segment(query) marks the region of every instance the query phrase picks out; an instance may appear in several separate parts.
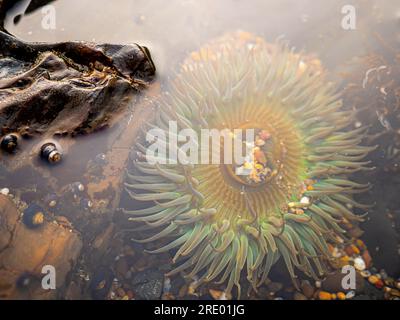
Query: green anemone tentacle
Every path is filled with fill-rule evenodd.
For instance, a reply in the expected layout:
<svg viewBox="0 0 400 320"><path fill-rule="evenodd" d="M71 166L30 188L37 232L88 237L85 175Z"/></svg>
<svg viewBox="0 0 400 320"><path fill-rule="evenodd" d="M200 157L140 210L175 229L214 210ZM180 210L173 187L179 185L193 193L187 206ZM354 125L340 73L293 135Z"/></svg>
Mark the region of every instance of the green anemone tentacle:
<svg viewBox="0 0 400 320"><path fill-rule="evenodd" d="M346 236L340 225L344 220L359 221L363 219L351 211L350 207L369 208L353 200L353 194L366 191L370 186L349 180L349 174L363 170L370 170L368 162L362 160L374 147L360 146L366 128L349 129L354 113L342 110L342 102L333 84L326 82L319 61L297 53L280 43L271 45L259 38L246 33L234 33L210 43L191 55L183 64L180 72L157 102L157 111L144 130L158 128L168 136L169 121L176 121L179 130L190 128L200 134L202 129L216 129L255 128L261 140L255 150L261 158L253 163L264 173L244 178L235 176L228 165L163 163L153 164L134 158L132 167L127 174L125 187L133 201L149 204L145 209L123 210L134 223L142 224L155 232L139 241L143 242L166 241L154 253L176 250L173 262L177 265L168 275L184 272L191 276L199 276L198 285L210 281L226 282L228 292L235 286L240 290L241 275L245 276L255 291L266 280L273 265L282 258L296 285L297 269L316 279L327 271L330 257L328 244ZM139 143L137 151L146 152L148 145ZM182 141L178 134L172 138ZM204 146L198 142L200 149Z"/></svg>

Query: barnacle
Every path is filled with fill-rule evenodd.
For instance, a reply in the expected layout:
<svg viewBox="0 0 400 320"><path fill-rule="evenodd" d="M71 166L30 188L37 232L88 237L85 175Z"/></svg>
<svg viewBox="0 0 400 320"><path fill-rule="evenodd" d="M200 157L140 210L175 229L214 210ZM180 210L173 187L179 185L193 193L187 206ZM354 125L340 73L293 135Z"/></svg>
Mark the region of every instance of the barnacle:
<svg viewBox="0 0 400 320"><path fill-rule="evenodd" d="M191 128L197 132L205 128L225 129L254 128L257 134L254 157L248 168L252 173L248 176L237 176L232 165L200 164L153 164L140 157L133 158L133 167L127 174L125 186L133 201L145 204L144 209L124 210L131 220L140 225L139 229L153 234L149 238L135 240L144 243L166 241L154 253L173 251L176 267L168 275L184 271L191 277L199 276L198 284L213 281L226 284L229 293L235 285L240 293L241 275L245 276L255 290L266 280L272 266L282 257L296 285L296 268L311 277L320 278L328 269L328 242L338 242L345 237L340 223L344 218L350 221L360 221L363 217L353 214L349 207L367 208L353 199L353 194L365 191L370 187L349 180L348 175L357 171L370 169L363 159L373 147L360 146L366 128L353 129L349 127L354 113L342 109L342 102L333 85L325 80L323 71L318 60L296 52L283 43L270 44L250 34L240 32L227 35L203 47L187 59L167 92L163 93L156 103L159 107L147 128L158 127L167 133L169 121L177 121L179 129ZM138 143L136 149L144 154L149 145Z"/></svg>

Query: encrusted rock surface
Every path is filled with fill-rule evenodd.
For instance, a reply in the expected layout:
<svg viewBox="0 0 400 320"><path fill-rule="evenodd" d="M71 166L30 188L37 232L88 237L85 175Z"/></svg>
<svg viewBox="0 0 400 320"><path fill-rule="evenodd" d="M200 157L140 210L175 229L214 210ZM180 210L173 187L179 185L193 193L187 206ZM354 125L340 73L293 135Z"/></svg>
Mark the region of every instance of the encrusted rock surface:
<svg viewBox="0 0 400 320"><path fill-rule="evenodd" d="M52 299L57 298L57 294L63 287L67 275L74 266L82 248L82 242L79 235L76 231L54 222L46 222L37 229L30 229L23 224L20 213L10 198L0 194L0 299ZM56 290L44 290L41 286L41 279L46 275L41 273L42 269L45 265L50 265L54 267L56 271ZM26 286L21 287L20 282L25 277L31 279Z"/></svg>

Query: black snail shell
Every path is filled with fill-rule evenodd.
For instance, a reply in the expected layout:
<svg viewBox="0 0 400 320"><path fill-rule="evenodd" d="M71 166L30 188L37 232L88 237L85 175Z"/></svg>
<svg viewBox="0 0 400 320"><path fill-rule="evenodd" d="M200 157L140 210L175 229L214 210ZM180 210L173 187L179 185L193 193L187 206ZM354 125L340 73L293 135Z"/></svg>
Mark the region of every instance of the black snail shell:
<svg viewBox="0 0 400 320"><path fill-rule="evenodd" d="M59 163L62 159L62 152L57 148L56 144L50 142L43 145L41 148L40 154L41 158L52 164Z"/></svg>
<svg viewBox="0 0 400 320"><path fill-rule="evenodd" d="M25 272L19 276L16 281L16 287L20 290L24 290L28 289L31 285L37 281L37 277L33 274L28 272Z"/></svg>
<svg viewBox="0 0 400 320"><path fill-rule="evenodd" d="M90 286L90 292L93 299L98 300L102 300L106 299L107 295L111 288L113 279L114 279L114 275L111 269L102 266L94 273Z"/></svg>
<svg viewBox="0 0 400 320"><path fill-rule="evenodd" d="M45 217L44 209L40 207L41 206L35 204L31 204L27 209L25 209L23 216L23 222L27 227L32 229L37 228L43 224L44 223Z"/></svg>
<svg viewBox="0 0 400 320"><path fill-rule="evenodd" d="M13 134L9 134L5 136L4 136L1 141L1 148L6 151L11 153L12 152L17 148L18 144L18 139L17 135Z"/></svg>

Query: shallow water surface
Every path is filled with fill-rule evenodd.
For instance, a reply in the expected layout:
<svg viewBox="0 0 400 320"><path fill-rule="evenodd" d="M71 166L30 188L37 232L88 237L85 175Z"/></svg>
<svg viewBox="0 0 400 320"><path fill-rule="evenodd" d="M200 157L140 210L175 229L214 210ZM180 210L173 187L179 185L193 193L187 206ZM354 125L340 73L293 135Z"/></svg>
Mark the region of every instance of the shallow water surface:
<svg viewBox="0 0 400 320"><path fill-rule="evenodd" d="M0 173L0 188L6 188L27 204L39 202L45 207L52 198L57 199L58 205L50 210L53 216L62 215L67 217L83 236L83 252L77 266L73 271L73 282L85 288L86 296L93 298L93 289L87 283L108 277L109 268L115 274L122 272L115 262L126 255L126 239L115 242L107 234L119 233L122 219L119 213L121 182L126 166L125 161L136 138L125 135L140 134L134 127L140 122L135 111L156 97L158 93L167 90L169 82L175 77L180 65L189 54L211 40L239 30L252 33L271 43L281 37L298 51L303 51L319 59L328 70L328 78L336 82L339 90L347 87L353 74L360 86L363 75L370 69L392 63L387 59L393 52L400 56L400 4L398 0L375 1L351 1L357 10L357 30L343 30L341 9L350 1L342 0L250 0L135 0L58 0L49 4L55 12L55 28L48 30L41 26L47 12L40 9L16 19L30 1L22 1L21 6L9 11L5 21L5 28L18 38L28 42L90 41L100 43L130 44L135 43L149 47L157 69L157 79L138 97L132 98L129 107L120 123L112 128L88 136L62 140L66 147L66 154L61 164L51 168L31 155L42 141L39 137L25 143L24 149L29 150L22 155L0 155L0 161L22 163L15 171ZM374 173L362 174L358 177L376 186L362 199L376 204L365 224L360 225L365 232L362 238L368 246L377 270L384 269L394 278L400 276L399 224L400 220L399 201L396 197L399 186L398 158L399 146L392 146L392 135L398 130L399 110L387 120L388 115L366 104L367 111L362 111L354 124L371 126L380 137L373 141L379 147L370 159L378 170ZM375 54L383 57L381 64L371 66L357 62L356 57ZM68 282L59 296L63 298L82 298L71 293ZM275 282L286 282L286 276L279 270L275 270ZM347 96L347 109L356 109L356 102ZM390 75L395 80L386 82L392 84L399 80L400 74L398 70ZM396 97L395 104L400 102L400 87L396 87ZM106 270L96 273L96 265L100 262ZM394 161L388 159L389 149L395 151ZM363 92L359 98L367 104L369 100ZM143 272L145 266L135 266L135 272ZM143 247L135 245L134 249L142 255ZM83 185L84 192L74 189L79 183ZM130 199L122 193L122 204ZM107 226L115 223L117 227L110 231ZM385 124L384 119L391 122L390 131ZM27 163L31 163L38 170L32 170ZM166 258L162 255L159 264L163 264Z"/></svg>

